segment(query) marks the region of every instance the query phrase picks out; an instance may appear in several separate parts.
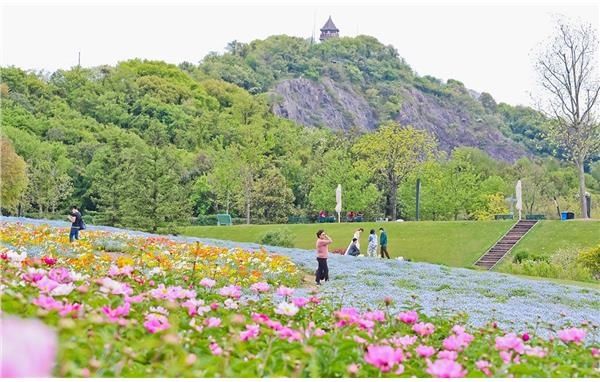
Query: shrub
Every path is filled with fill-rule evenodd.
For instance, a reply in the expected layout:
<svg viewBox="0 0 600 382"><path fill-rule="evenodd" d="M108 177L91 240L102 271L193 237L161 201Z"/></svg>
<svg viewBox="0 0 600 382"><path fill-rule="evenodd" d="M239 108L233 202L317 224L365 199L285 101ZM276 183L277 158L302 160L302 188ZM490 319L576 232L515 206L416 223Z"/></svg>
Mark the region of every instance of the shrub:
<svg viewBox="0 0 600 382"><path fill-rule="evenodd" d="M530 254L529 252L525 251L519 251L514 255L513 259L513 263L519 263L519 264L526 260L529 260L535 262L549 262L550 258L549 257L545 255L535 254Z"/></svg>
<svg viewBox="0 0 600 382"><path fill-rule="evenodd" d="M589 270L596 279L600 279L600 244L595 247L585 250L579 253L577 260L580 264Z"/></svg>
<svg viewBox="0 0 600 382"><path fill-rule="evenodd" d="M530 255L524 251L517 253L513 262L504 266L503 269L510 273L550 278L565 279L580 281L593 281L592 272L578 261L578 256L576 252L571 250L562 250L549 257L538 255ZM516 260L518 256L519 261Z"/></svg>
<svg viewBox="0 0 600 382"><path fill-rule="evenodd" d="M260 243L264 245L268 245L284 247L293 247L295 237L290 230L284 228L279 230L266 232L260 239Z"/></svg>

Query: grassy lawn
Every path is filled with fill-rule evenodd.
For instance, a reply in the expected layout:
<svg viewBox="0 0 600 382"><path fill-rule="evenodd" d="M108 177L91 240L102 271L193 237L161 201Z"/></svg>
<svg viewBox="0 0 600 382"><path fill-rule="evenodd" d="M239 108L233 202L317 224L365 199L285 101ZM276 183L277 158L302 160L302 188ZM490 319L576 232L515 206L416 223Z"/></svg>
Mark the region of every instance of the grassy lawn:
<svg viewBox="0 0 600 382"><path fill-rule="evenodd" d="M512 251L514 253L521 251L526 251L532 254L547 255L551 255L563 248L579 249L600 244L600 220L591 220L587 221L579 220L571 220L567 221L540 221L529 234L522 239Z"/></svg>
<svg viewBox="0 0 600 382"><path fill-rule="evenodd" d="M366 252L368 232L372 227L377 230L382 225L388 233L388 250L392 257L403 257L418 261L462 267L470 266L514 223L510 221L488 221L482 222L464 221L454 222L406 222L398 223L394 222L380 223L369 222L361 223L340 223L276 225L247 225L220 227L214 226L192 226L183 228L182 234L190 236L220 239L244 242L259 242L261 237L265 232L286 227L295 235L295 247L313 250L316 238L315 234L318 229L325 229L334 242L329 249L346 248L351 240L353 232L359 227L363 227L365 231L361 237L361 251Z"/></svg>

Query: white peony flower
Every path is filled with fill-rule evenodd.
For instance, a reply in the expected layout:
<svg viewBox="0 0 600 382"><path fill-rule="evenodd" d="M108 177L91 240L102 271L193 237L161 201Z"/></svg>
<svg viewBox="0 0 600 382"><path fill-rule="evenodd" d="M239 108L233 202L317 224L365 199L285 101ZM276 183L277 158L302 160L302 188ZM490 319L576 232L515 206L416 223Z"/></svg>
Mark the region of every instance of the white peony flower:
<svg viewBox="0 0 600 382"><path fill-rule="evenodd" d="M60 284L55 288L50 291L50 295L53 296L64 296L68 295L73 291L75 287L72 282L68 284Z"/></svg>
<svg viewBox="0 0 600 382"><path fill-rule="evenodd" d="M291 303L285 302L287 301L282 301L277 307L275 310L276 313L289 316L293 316L297 313L298 313L299 309L297 306Z"/></svg>

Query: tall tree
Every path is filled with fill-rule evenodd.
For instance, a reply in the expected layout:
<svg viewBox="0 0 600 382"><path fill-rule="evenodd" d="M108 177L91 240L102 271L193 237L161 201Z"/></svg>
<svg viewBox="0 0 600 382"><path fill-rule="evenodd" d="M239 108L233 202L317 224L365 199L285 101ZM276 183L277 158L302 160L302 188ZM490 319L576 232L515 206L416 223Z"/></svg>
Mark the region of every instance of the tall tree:
<svg viewBox="0 0 600 382"><path fill-rule="evenodd" d="M600 126L598 118L598 99L600 92L600 83L597 64L598 40L596 30L589 24L577 25L559 21L555 35L537 56L536 63L536 70L539 76L539 81L545 93L540 103L540 110L553 118L553 123L549 124L548 138L562 148L569 158L576 166L578 171L581 214L582 218L588 218L585 195L586 191L584 167L586 160L600 151Z"/></svg>
<svg viewBox="0 0 600 382"><path fill-rule="evenodd" d="M384 178L389 197L388 199L387 212L395 221L397 217L397 194L398 188L404 179L424 162L433 157L436 144L434 137L424 131L416 129L410 126L402 127L393 121L384 124L374 133L365 135L358 140L352 149L360 158L358 165L363 171L369 171L380 175Z"/></svg>
<svg viewBox="0 0 600 382"><path fill-rule="evenodd" d="M26 190L28 182L26 164L22 157L16 153L10 141L4 137L0 137L0 207L10 212L15 211L23 193Z"/></svg>

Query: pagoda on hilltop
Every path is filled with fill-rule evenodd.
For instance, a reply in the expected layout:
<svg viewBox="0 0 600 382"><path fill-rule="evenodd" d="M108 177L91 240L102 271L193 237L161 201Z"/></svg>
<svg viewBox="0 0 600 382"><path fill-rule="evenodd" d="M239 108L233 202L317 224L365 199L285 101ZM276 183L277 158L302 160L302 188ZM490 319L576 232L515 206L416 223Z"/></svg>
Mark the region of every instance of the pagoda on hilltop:
<svg viewBox="0 0 600 382"><path fill-rule="evenodd" d="M331 38L335 38L339 37L339 30L335 25L332 20L332 19L330 15L327 21L324 26L320 29L321 32L319 40L324 41Z"/></svg>

